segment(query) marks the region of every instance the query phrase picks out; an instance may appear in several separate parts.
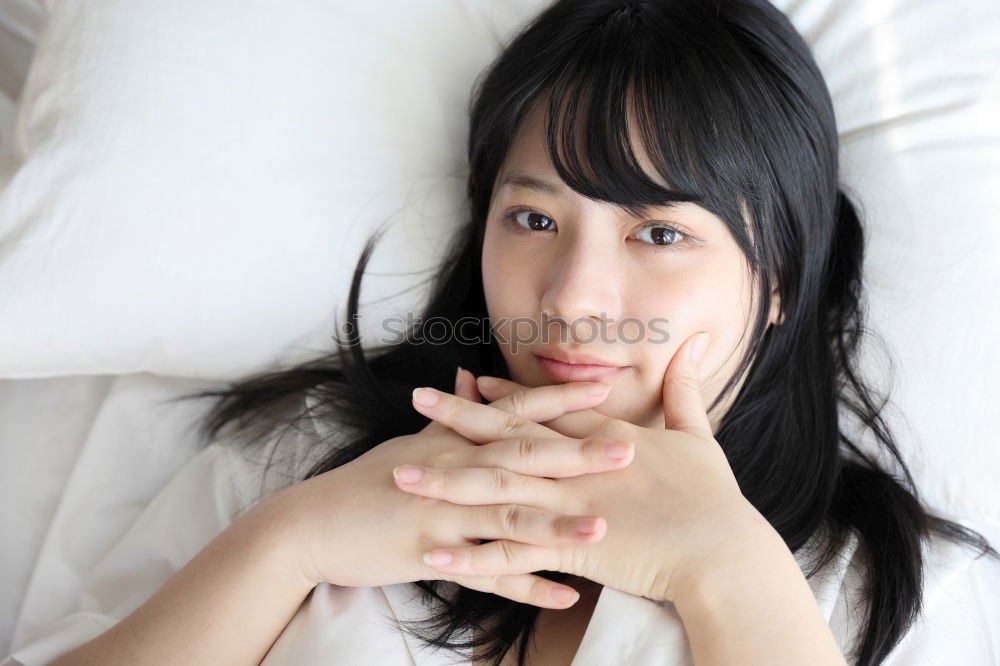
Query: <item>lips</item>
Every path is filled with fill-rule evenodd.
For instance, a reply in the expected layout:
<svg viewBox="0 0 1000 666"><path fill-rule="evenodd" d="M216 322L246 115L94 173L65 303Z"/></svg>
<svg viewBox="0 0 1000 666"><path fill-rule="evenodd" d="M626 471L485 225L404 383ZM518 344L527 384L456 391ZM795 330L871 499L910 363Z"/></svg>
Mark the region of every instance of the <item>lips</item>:
<svg viewBox="0 0 1000 666"><path fill-rule="evenodd" d="M547 350L543 353L536 353L535 356L541 369L551 378L556 381L566 382L573 381L604 381L613 378L626 370L630 366L619 366L590 355L580 354L572 354L555 350Z"/></svg>
<svg viewBox="0 0 1000 666"><path fill-rule="evenodd" d="M566 364L623 367L623 364L605 360L599 357L588 354L578 353L573 353L554 348L542 350L535 355L557 361Z"/></svg>

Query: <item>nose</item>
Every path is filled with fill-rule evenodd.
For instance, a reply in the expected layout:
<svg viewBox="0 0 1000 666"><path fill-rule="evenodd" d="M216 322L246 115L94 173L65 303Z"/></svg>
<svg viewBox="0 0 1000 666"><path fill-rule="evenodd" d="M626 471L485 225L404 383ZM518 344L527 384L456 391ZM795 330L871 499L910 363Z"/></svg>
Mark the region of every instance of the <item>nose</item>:
<svg viewBox="0 0 1000 666"><path fill-rule="evenodd" d="M543 318L543 325L553 326L551 319L558 319L561 327L579 328L579 336L589 335L595 325L609 333L613 332L621 317L621 291L622 267L618 266L618 246L598 233L586 238L584 234L577 234L572 238L564 237L555 249L546 278L541 304L543 316L549 318L548 324ZM553 335L557 329L552 328Z"/></svg>

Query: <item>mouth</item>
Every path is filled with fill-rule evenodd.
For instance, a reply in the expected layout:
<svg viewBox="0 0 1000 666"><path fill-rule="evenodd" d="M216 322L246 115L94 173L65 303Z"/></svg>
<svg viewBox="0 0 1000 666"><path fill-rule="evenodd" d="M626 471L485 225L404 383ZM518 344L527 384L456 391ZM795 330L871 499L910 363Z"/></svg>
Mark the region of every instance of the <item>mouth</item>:
<svg viewBox="0 0 1000 666"><path fill-rule="evenodd" d="M545 374L555 381L565 382L576 381L601 381L611 379L624 372L629 366L621 366L593 363L574 363L558 360L539 354L534 354L539 366Z"/></svg>

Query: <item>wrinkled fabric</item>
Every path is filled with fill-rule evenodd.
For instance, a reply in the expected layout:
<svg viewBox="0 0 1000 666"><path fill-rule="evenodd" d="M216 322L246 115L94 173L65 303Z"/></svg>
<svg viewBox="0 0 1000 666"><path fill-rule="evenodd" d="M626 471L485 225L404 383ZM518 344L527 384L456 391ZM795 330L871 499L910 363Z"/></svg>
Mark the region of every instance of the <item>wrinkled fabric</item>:
<svg viewBox="0 0 1000 666"><path fill-rule="evenodd" d="M117 544L87 576L76 610L24 640L0 666L39 666L103 633L138 607L244 511L290 482L316 459L297 452L278 460L275 469L262 477L260 462L229 443L215 442L200 452L166 485ZM458 655L430 648L393 625L427 617L429 611L420 604L420 590L410 583L371 588L355 588L321 584L309 595L262 662L266 666L303 666L412 664L439 666L453 663ZM925 610L884 664L891 666L954 664L997 664L1000 653L1000 564L965 546L937 540L928 544L924 594ZM654 601L604 587L572 666L604 666L608 664L693 665L684 626L672 603ZM809 580L812 591L844 654L848 651L865 618L856 537L852 534L836 559ZM820 542L816 536L794 555L804 571ZM471 664L471 650L465 650L459 663ZM457 591L457 583L445 583L446 595ZM468 629L454 639L471 637Z"/></svg>

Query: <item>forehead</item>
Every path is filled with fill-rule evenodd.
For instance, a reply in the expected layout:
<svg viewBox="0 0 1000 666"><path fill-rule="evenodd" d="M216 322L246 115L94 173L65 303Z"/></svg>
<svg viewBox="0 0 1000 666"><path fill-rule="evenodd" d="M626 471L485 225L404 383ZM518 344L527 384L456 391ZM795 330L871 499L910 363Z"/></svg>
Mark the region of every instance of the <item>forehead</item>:
<svg viewBox="0 0 1000 666"><path fill-rule="evenodd" d="M534 105L523 117L495 180L491 205L499 200L506 202L523 193L559 200L569 201L582 195L573 190L561 179L552 162L547 143L545 122L547 105L544 101ZM714 240L731 246L736 242L726 222L716 214L695 202L674 202L667 205L652 205L639 207L642 217L657 219L670 219L681 224L705 240ZM667 181L655 168L642 144L635 139L637 132L631 131L632 149L638 163L648 178L667 188ZM580 143L582 132L577 132L577 148L580 155L585 155L585 145ZM745 204L743 204L744 224L749 226ZM586 127L586 123L578 123L577 128ZM749 229L751 239L754 233Z"/></svg>
<svg viewBox="0 0 1000 666"><path fill-rule="evenodd" d="M546 102L535 103L523 118L497 175L493 194L493 198L519 191L526 191L549 197L566 198L581 196L570 188L559 176L552 162L546 135ZM667 182L655 169L644 148L633 136L632 148L639 164L650 179L666 188ZM708 211L692 202L677 202L669 205L644 207L646 211L680 210L696 212L711 216ZM576 136L578 154L586 155L583 133L581 129ZM580 123L576 127L585 129L586 123Z"/></svg>
<svg viewBox="0 0 1000 666"><path fill-rule="evenodd" d="M506 180L509 173L514 171L541 174L551 174L551 178L559 181L559 185L565 186L552 164L546 133L546 115L549 100L543 96L535 101L523 117L507 152L496 181L498 186ZM628 105L627 122L629 129L629 141L632 153L643 172L648 178L662 187L669 187L669 183L655 167L646 148L640 138L633 105ZM585 157L588 153L587 138L588 124L585 119L578 119L575 125L574 146L576 153L585 162L580 166L583 171L589 170ZM560 155L564 160L566 153L564 147L568 137L564 136L565 129L559 126L555 129L556 139L560 144Z"/></svg>
<svg viewBox="0 0 1000 666"><path fill-rule="evenodd" d="M508 187L512 185L531 186L527 179L533 178L549 183L555 178L560 186L566 186L558 177L547 149L544 123L545 119L544 109L539 105L535 105L531 111L522 119L513 140L509 146L496 180L496 187ZM517 173L526 177L518 178ZM537 188L544 193L545 188ZM510 180L514 174L514 181Z"/></svg>

